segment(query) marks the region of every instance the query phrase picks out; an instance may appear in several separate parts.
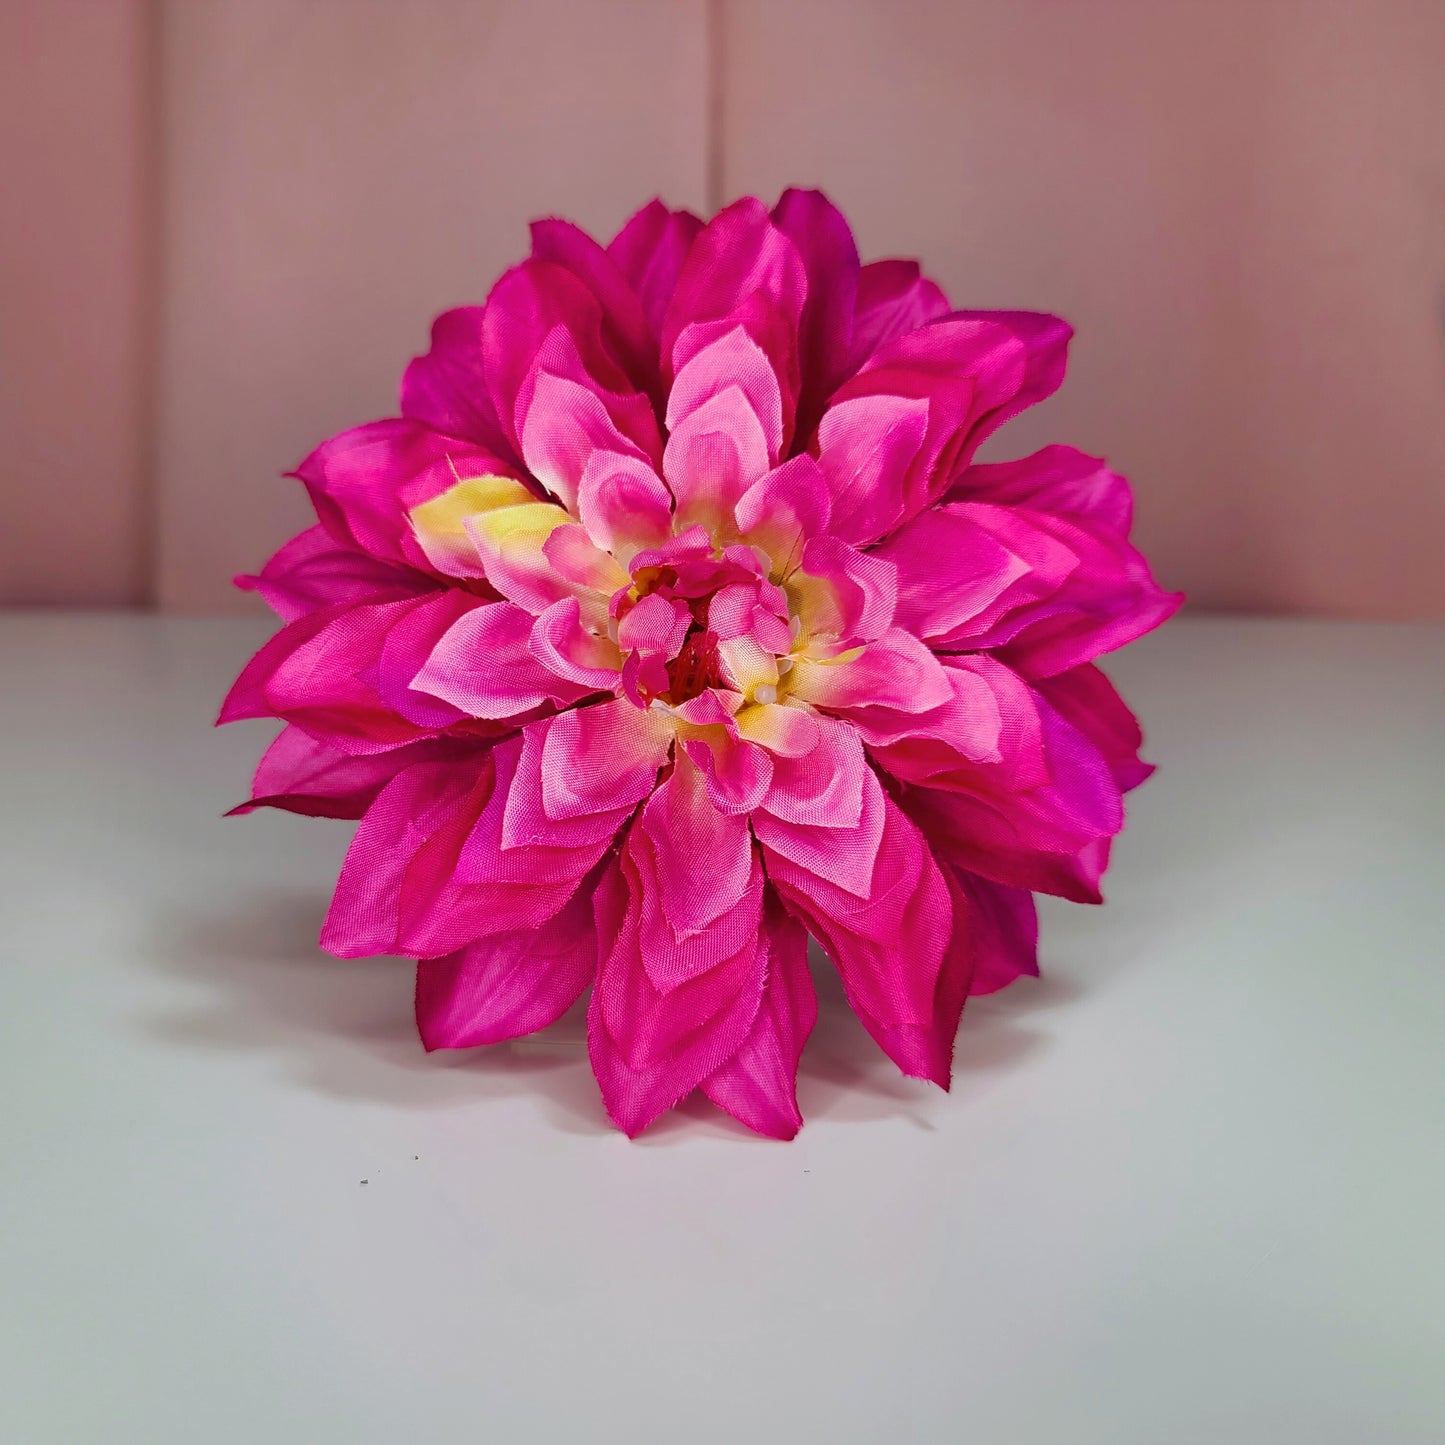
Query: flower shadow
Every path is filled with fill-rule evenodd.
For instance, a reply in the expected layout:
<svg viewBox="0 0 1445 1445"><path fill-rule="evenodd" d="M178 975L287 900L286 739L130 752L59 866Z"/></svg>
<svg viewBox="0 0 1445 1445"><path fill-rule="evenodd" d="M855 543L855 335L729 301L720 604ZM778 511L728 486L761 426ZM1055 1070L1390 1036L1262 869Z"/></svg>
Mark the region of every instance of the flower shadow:
<svg viewBox="0 0 1445 1445"><path fill-rule="evenodd" d="M252 894L223 915L182 913L165 920L145 955L150 966L189 987L195 1002L149 1018L145 1025L155 1037L182 1048L247 1051L271 1056L289 1080L328 1097L422 1110L464 1107L481 1099L534 1098L565 1133L612 1134L586 1055L585 1001L549 1029L525 1039L478 1049L425 1053L412 1020L412 965L402 958L340 960L323 953L315 942L326 902L314 893L274 889ZM805 1119L869 1120L900 1119L928 1131L946 1097L931 1084L901 1076L852 1014L832 965L814 948L813 968L819 1001L818 1021L801 1063L798 1095ZM1021 1021L1033 1013L1069 1004L1082 989L1065 978L1021 981L1000 995L972 1001L965 1012L955 1056L953 1099L969 1099L1033 1055L1047 1040L1047 1034ZM665 1147L700 1139L769 1144L708 1101L699 1091L650 1126L637 1143Z"/></svg>
<svg viewBox="0 0 1445 1445"><path fill-rule="evenodd" d="M611 1131L587 1063L584 1014L579 1006L549 1029L527 1039L482 1049L426 1054L417 1036L412 1017L413 964L400 958L340 960L323 953L316 943L326 899L310 893L270 890L252 895L224 915L181 914L164 922L146 955L152 966L197 990L195 1004L148 1019L147 1026L155 1036L180 1047L245 1050L273 1055L287 1075L302 1086L331 1097L420 1109L460 1107L483 1097L535 1096L571 1131L604 1135Z"/></svg>

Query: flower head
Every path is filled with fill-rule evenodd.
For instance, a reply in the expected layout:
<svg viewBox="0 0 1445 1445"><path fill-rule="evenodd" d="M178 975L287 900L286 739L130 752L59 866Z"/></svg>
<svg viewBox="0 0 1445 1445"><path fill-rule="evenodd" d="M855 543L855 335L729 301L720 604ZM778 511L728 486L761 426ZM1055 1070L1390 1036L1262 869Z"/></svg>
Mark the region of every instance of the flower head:
<svg viewBox="0 0 1445 1445"><path fill-rule="evenodd" d="M1069 327L1045 314L956 311L912 262L860 263L848 225L821 194L789 190L772 210L747 198L704 223L652 202L605 248L558 219L534 225L532 256L500 279L484 305L445 313L402 382L401 414L326 442L298 468L320 520L239 585L258 590L287 624L246 666L221 719L274 715L287 724L261 763L250 804L360 820L321 939L333 953L418 955L417 1020L427 1047L461 1047L513 1038L554 1022L591 986L589 1052L610 1115L632 1134L697 1088L755 1130L789 1138L800 1124L794 1080L816 1009L805 951L811 933L838 968L850 1005L902 1071L946 1085L963 1001L1036 971L1034 889L1094 902L1125 791L1146 777L1135 721L1092 660L1158 625L1175 609L1130 543L1129 486L1096 459L1056 446L1014 463L975 463L982 439L1062 381Z"/></svg>

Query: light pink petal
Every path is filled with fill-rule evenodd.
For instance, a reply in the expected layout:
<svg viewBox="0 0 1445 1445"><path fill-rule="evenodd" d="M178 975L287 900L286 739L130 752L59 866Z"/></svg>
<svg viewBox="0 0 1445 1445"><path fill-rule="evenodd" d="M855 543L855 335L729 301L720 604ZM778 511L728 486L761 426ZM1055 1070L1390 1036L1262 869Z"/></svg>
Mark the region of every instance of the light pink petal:
<svg viewBox="0 0 1445 1445"><path fill-rule="evenodd" d="M597 943L593 912L593 888L584 883L560 912L538 928L492 935L444 957L418 961L414 1007L419 1033L427 1050L467 1048L526 1036L555 1022L576 1002L595 974Z"/></svg>
<svg viewBox="0 0 1445 1445"><path fill-rule="evenodd" d="M702 523L715 533L725 528L740 497L771 468L771 460L764 430L741 388L729 385L691 413L670 433L663 456L663 472L676 503L676 527Z"/></svg>
<svg viewBox="0 0 1445 1445"><path fill-rule="evenodd" d="M720 812L711 800L703 772L683 754L676 757L672 774L652 795L637 824L653 851L654 882L661 911L679 936L701 932L739 902L753 884L757 869L746 818ZM706 868L706 886L699 886L699 870Z"/></svg>
<svg viewBox="0 0 1445 1445"><path fill-rule="evenodd" d="M879 707L908 712L923 712L947 703L954 694L944 670L931 651L909 633L894 627L879 638L866 644L859 655L848 660L820 662L798 659L789 677L791 696L828 710L845 712L854 707Z"/></svg>
<svg viewBox="0 0 1445 1445"><path fill-rule="evenodd" d="M584 627L579 601L575 597L560 600L537 617L531 631L528 645L534 657L555 676L572 683L584 691L614 691L620 682L622 658L616 646L609 638L595 634Z"/></svg>
<svg viewBox="0 0 1445 1445"><path fill-rule="evenodd" d="M763 747L776 756L794 758L806 756L818 746L824 722L809 709L788 703L764 705L755 704L742 708L735 716L735 726L740 736Z"/></svg>
<svg viewBox="0 0 1445 1445"><path fill-rule="evenodd" d="M570 704L594 689L558 674L539 661L529 646L535 621L529 613L509 602L482 605L462 616L439 640L412 682L413 689L449 703L468 715L481 718L513 718L547 703Z"/></svg>
<svg viewBox="0 0 1445 1445"><path fill-rule="evenodd" d="M875 553L865 553L832 536L815 536L804 545L801 569L790 578L807 653L812 657L824 656L882 636L892 624L896 607L897 575L894 562Z"/></svg>
<svg viewBox="0 0 1445 1445"><path fill-rule="evenodd" d="M776 461L782 449L784 424L782 390L768 357L740 324L701 346L677 372L667 400L666 425L671 432L713 398L733 386L740 391L759 426L770 461Z"/></svg>
<svg viewBox="0 0 1445 1445"><path fill-rule="evenodd" d="M747 814L759 805L768 792L773 770L770 753L755 744L720 733L713 737L689 739L683 743L684 750L703 773L709 799L718 812L730 814Z"/></svg>
<svg viewBox="0 0 1445 1445"><path fill-rule="evenodd" d="M549 817L562 820L633 806L651 792L658 770L667 758L672 738L672 728L655 710L639 709L623 698L569 710L552 719L545 737L541 770L542 802Z"/></svg>
<svg viewBox="0 0 1445 1445"><path fill-rule="evenodd" d="M914 479L921 473L926 482L930 458L925 446L929 431L930 405L927 397L865 393L834 398L821 420L817 437L817 458L831 493L831 528L840 538L863 543L887 534L905 515L910 488L924 485Z"/></svg>
<svg viewBox="0 0 1445 1445"><path fill-rule="evenodd" d="M363 601L382 591L417 590L434 584L410 568L381 561L354 547L339 545L325 528L319 525L306 530L279 549L258 575L237 576L235 586L258 592L283 622L292 622L322 608Z"/></svg>
<svg viewBox="0 0 1445 1445"><path fill-rule="evenodd" d="M643 597L626 613L618 627L618 646L625 651L641 650L660 654L666 661L675 658L692 623L691 613L683 602L654 593Z"/></svg>
<svg viewBox="0 0 1445 1445"><path fill-rule="evenodd" d="M842 744L830 730L820 755L798 759L774 759L772 788L752 818L753 832L765 851L771 877L774 863L781 860L836 889L863 899L873 887L877 852L883 836L887 801L874 773L863 760L856 742ZM832 763L838 771L830 775L821 771Z"/></svg>
<svg viewBox="0 0 1445 1445"><path fill-rule="evenodd" d="M946 665L943 672L952 693L948 700L936 707L916 712L872 705L848 709L847 720L871 749L887 749L890 771L917 781L966 763L1002 763L1005 721L1000 695L986 678L970 667Z"/></svg>
<svg viewBox="0 0 1445 1445"><path fill-rule="evenodd" d="M828 528L830 501L828 485L815 459L802 453L755 481L740 497L733 511L738 534L747 542L762 547L774 563L774 576L787 572L801 560L804 544Z"/></svg>
<svg viewBox="0 0 1445 1445"><path fill-rule="evenodd" d="M658 333L688 251L703 227L702 221L687 210L671 211L660 200L654 200L632 217L608 246L607 251L639 298L653 335Z"/></svg>
<svg viewBox="0 0 1445 1445"><path fill-rule="evenodd" d="M591 461L599 451L610 457L626 457L650 470L645 453L620 431L597 389L582 382L539 370L530 382L519 424L521 451L530 473L556 498L576 516L582 480Z"/></svg>
<svg viewBox="0 0 1445 1445"><path fill-rule="evenodd" d="M672 518L672 494L649 463L633 456L597 449L589 457L578 486L577 514L592 539L624 562L640 549L662 545L670 533Z"/></svg>
<svg viewBox="0 0 1445 1445"><path fill-rule="evenodd" d="M764 909L762 942L766 951L764 995L750 1031L734 1056L701 1083L704 1092L714 1103L757 1132L781 1139L792 1139L803 1123L796 1099L796 1079L802 1051L816 1020L817 1004L807 960L807 932L771 898Z"/></svg>

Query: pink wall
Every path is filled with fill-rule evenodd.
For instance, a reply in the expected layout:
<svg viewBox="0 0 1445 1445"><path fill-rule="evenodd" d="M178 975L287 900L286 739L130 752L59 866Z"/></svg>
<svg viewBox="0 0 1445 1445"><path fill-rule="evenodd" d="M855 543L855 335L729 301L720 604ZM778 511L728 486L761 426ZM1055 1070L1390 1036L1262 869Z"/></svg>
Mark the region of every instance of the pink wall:
<svg viewBox="0 0 1445 1445"><path fill-rule="evenodd" d="M153 90L148 7L140 0L0 0L0 602L135 604L148 597L149 488L145 471L149 301L146 245L151 208L149 112Z"/></svg>
<svg viewBox="0 0 1445 1445"><path fill-rule="evenodd" d="M1445 521L1445 11L1438 0L659 0L167 0L8 0L0 5L0 180L21 202L0 232L5 452L0 465L0 599L132 602L152 591L170 610L248 610L226 585L305 520L301 497L275 475L326 433L390 409L400 369L440 307L473 299L524 246L526 218L556 210L605 231L650 194L702 207L712 163L725 193L822 183L852 215L867 253L919 253L962 303L1050 306L1080 326L1067 390L1004 438L1013 451L1054 435L1106 453L1137 480L1141 533L1164 578L1207 605L1374 615L1445 613L1445 571L1433 558ZM148 207L147 105L161 111L162 215ZM160 296L142 306L147 223L160 237ZM715 127L709 129L708 70L721 79ZM159 331L159 363L148 365L150 321Z"/></svg>

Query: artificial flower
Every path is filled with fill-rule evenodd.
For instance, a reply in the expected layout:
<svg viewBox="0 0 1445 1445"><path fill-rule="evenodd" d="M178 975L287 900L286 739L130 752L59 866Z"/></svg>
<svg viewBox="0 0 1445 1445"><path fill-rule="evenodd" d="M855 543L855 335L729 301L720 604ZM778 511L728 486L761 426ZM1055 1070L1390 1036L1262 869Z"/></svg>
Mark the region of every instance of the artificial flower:
<svg viewBox="0 0 1445 1445"><path fill-rule="evenodd" d="M286 624L242 672L220 720L274 716L286 725L261 762L249 804L359 821L321 937L336 955L415 955L417 1025L428 1049L492 1044L547 1027L589 991L588 1049L608 1114L631 1135L697 1089L755 1131L790 1138L800 1125L796 1073L817 1010L807 940L821 944L863 1026L904 1073L946 1086L964 1000L1037 971L1034 891L1095 903L1126 791L1147 777L1137 724L1094 660L1163 622L1176 607L1130 542L1131 491L1102 461L1061 446L1001 464L973 460L985 437L1061 383L1070 328L1052 315L956 310L912 261L861 263L846 220L820 193L789 190L773 208L745 198L704 222L653 201L605 247L561 219L534 224L531 256L501 278L483 304L445 313L401 383L400 414L328 440L297 468L320 520L239 585L258 591Z"/></svg>

